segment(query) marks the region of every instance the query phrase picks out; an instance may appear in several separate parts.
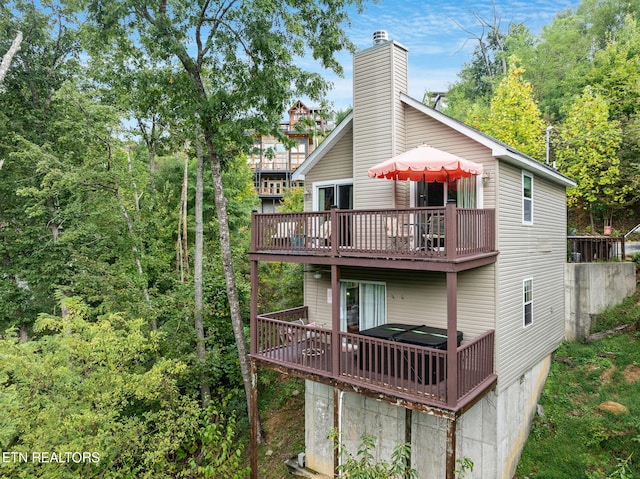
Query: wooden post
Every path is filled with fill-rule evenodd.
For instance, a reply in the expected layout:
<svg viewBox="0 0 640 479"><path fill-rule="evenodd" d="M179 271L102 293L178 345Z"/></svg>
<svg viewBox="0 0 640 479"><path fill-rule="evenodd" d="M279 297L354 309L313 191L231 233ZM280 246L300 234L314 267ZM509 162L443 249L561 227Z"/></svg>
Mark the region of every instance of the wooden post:
<svg viewBox="0 0 640 479"><path fill-rule="evenodd" d="M412 410L408 408L405 408L405 437L404 441L409 445L409 455L406 459L405 466L405 472L410 470L412 463Z"/></svg>
<svg viewBox="0 0 640 479"><path fill-rule="evenodd" d="M340 355L341 353L340 342L340 269L338 265L331 265L331 285L332 289L331 293L332 307L332 328L331 341L332 363L332 377L337 378L340 374Z"/></svg>
<svg viewBox="0 0 640 479"><path fill-rule="evenodd" d="M446 279L447 303L447 397L447 404L452 407L456 405L458 397L458 389L457 385L458 381L457 352L457 272L446 272Z"/></svg>
<svg viewBox="0 0 640 479"><path fill-rule="evenodd" d="M339 463L340 445L341 447L340 426L340 392L338 388L333 388L333 426L335 434L335 438L333 446L334 447L333 460L334 477L338 477L339 473L338 469Z"/></svg>
<svg viewBox="0 0 640 479"><path fill-rule="evenodd" d="M457 210L455 202L447 202L445 209L445 248L447 259L455 259L457 256L457 238L458 234L457 227Z"/></svg>
<svg viewBox="0 0 640 479"><path fill-rule="evenodd" d="M251 261L250 268L251 293L250 298L250 354L257 354L258 350L258 325L257 323L259 286L258 261Z"/></svg>
<svg viewBox="0 0 640 479"><path fill-rule="evenodd" d="M337 207L332 207L330 211L331 225L331 235L329 239L331 246L331 252L334 257L337 256L338 250L338 246L341 241L344 234L342 227L338 222Z"/></svg>

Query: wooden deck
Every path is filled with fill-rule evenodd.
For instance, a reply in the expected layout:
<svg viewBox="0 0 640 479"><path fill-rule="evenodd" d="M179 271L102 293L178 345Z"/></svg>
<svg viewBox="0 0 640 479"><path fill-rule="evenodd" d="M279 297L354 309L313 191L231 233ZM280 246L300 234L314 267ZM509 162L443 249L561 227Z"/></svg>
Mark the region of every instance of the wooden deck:
<svg viewBox="0 0 640 479"><path fill-rule="evenodd" d="M322 378L336 382L431 406L456 410L483 393L495 383L496 376L493 371L494 332L490 331L456 349L457 369L449 372L447 351L384 340L356 334L338 332L290 321L294 316L302 320L307 308L298 309L258 316L255 326L256 341L252 343L252 357L264 364L276 366L298 374L303 377ZM454 374L457 392L455 397L451 397L448 391L448 374Z"/></svg>
<svg viewBox="0 0 640 479"><path fill-rule="evenodd" d="M490 209L458 209L454 204L439 208L418 208L371 210L343 210L333 209L329 211L280 214L253 214L251 252L254 259L264 260L312 262L326 262L330 259L346 264L351 260L406 260L424 262L455 262L476 261L480 258L490 258L486 261L492 262L497 254L495 236L495 211ZM382 263L370 266L386 267Z"/></svg>

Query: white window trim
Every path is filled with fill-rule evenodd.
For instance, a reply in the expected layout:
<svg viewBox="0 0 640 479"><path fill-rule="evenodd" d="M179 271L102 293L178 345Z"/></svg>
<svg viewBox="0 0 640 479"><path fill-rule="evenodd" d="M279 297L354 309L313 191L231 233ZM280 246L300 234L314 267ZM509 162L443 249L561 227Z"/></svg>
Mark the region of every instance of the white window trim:
<svg viewBox="0 0 640 479"><path fill-rule="evenodd" d="M312 186L313 190L312 195L312 211L319 211L318 206L318 190L323 187L343 185L349 184L353 185L353 178L346 179L342 179L329 181L314 182Z"/></svg>
<svg viewBox="0 0 640 479"><path fill-rule="evenodd" d="M477 209L484 209L483 202L484 204L483 185L481 175L476 175L476 197ZM410 208L415 208L417 203L416 199L417 193L417 182L413 181L410 181ZM449 184L445 183L444 191L445 199L445 206L448 190L448 185Z"/></svg>
<svg viewBox="0 0 640 479"><path fill-rule="evenodd" d="M532 174L523 171L522 174L521 187L520 191L521 199L521 209L522 225L534 225L534 177ZM531 198L529 199L530 203L531 219L526 221L525 216L525 201L527 201L524 196L524 191L525 177L530 178L531 182Z"/></svg>
<svg viewBox="0 0 640 479"><path fill-rule="evenodd" d="M522 315L522 324L525 329L533 325L533 282L533 278L527 278L523 280L522 293L523 314ZM526 307L527 303L531 305L531 322L528 324L526 324ZM528 303L525 299L525 294L527 283L530 283L531 299Z"/></svg>

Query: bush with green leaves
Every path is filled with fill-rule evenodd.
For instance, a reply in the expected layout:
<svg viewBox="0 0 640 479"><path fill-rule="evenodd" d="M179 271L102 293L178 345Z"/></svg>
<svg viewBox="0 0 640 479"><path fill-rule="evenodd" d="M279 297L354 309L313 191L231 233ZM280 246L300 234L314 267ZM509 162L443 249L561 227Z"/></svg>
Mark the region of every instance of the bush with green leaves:
<svg viewBox="0 0 640 479"><path fill-rule="evenodd" d="M337 448L342 460L341 464L337 468L342 477L350 479L413 479L417 478L417 472L409 466L411 447L410 443L402 443L397 445L394 449L391 456L391 462L381 461L376 462L373 452L376 447L376 438L370 435L365 435L361 437L361 442L355 456L348 452L343 444L338 443ZM336 442L337 437L337 433L333 432L330 437Z"/></svg>
<svg viewBox="0 0 640 479"><path fill-rule="evenodd" d="M0 339L0 450L14 454L14 460L0 462L0 477L58 478L101 477L117 478L246 477L246 472L241 465L241 453L234 444L235 419L223 417L221 403L202 410L198 397L191 397L179 388L180 378L188 366L179 360L163 358L158 353L164 334L148 330L146 320L129 319L119 314L110 314L96 320L89 320L87 307L79 298L62 298L63 317L41 314L33 329L39 337L26 342L20 342L15 330L6 331Z"/></svg>

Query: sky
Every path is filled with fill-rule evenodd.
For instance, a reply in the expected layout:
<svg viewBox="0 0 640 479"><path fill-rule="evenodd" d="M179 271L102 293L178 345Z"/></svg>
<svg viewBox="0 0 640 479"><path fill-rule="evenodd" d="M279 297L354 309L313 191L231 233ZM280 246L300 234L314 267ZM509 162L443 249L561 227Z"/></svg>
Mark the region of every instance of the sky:
<svg viewBox="0 0 640 479"><path fill-rule="evenodd" d="M579 0L443 0L382 0L376 3L367 3L364 13L351 15L351 25L345 27L348 36L360 51L372 45L372 33L377 30L387 30L390 40L394 40L409 49L409 95L421 101L425 91L446 91L450 85L457 81L457 76L465 62L470 61L474 45L471 35L462 29L478 34L482 31L474 13L488 21L493 21L493 4L504 32L510 23L524 23L534 35L540 34L543 26L549 24L556 14L579 5ZM322 71L323 75L333 83L335 88L327 95L335 110L346 109L352 105L352 56L347 52L336 55L344 69L344 78Z"/></svg>

